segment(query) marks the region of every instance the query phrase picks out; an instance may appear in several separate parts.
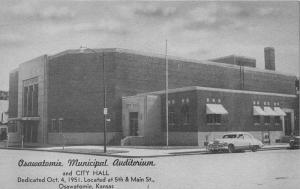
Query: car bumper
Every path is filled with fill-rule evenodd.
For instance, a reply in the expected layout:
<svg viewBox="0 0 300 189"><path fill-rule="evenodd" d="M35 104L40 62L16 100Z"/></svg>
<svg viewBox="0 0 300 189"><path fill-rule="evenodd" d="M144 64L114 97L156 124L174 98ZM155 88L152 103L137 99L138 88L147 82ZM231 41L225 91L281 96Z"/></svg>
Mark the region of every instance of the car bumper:
<svg viewBox="0 0 300 189"><path fill-rule="evenodd" d="M228 150L228 146L227 145L217 144L209 144L207 148L209 151L213 151L224 150Z"/></svg>

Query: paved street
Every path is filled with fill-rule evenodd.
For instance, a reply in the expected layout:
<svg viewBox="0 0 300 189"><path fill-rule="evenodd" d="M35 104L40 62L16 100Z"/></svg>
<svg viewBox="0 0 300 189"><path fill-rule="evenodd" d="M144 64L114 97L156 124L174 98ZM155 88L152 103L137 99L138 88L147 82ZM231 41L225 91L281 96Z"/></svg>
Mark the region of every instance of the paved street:
<svg viewBox="0 0 300 189"><path fill-rule="evenodd" d="M16 188L28 188L32 189L37 188L67 188L60 185L61 181L56 182L38 183L17 183L17 177L26 178L26 177L35 178L51 177L61 179L63 171L69 171L73 170L73 177L76 170L83 170L92 171L96 168L90 167L68 167L67 161L74 158L80 161L104 161L106 158L110 167L104 167L108 172L110 177L138 177L143 178L150 177L155 182L112 182L114 188L169 188L173 189L198 188L204 189L223 188L240 188L260 188L264 189L275 188L297 188L300 184L300 150L276 150L268 151L236 153L231 154L227 153L215 154L199 154L176 156L152 158L143 158L144 161L153 161L156 165L151 167L126 166L120 167L111 165L118 158L97 156L70 154L50 152L29 151L5 150L0 149L0 174L1 188L7 189ZM27 161L60 161L65 165L62 167L18 167L18 162L21 158ZM83 182L84 176L78 175L76 177L81 179L81 183L88 184L88 182ZM91 188L97 188L94 183L90 183ZM77 181L69 181L70 185L74 185ZM119 158L119 160L126 160L126 158ZM87 178L94 178L90 174ZM141 160L141 158L137 158L134 160ZM66 176L65 179L71 179Z"/></svg>

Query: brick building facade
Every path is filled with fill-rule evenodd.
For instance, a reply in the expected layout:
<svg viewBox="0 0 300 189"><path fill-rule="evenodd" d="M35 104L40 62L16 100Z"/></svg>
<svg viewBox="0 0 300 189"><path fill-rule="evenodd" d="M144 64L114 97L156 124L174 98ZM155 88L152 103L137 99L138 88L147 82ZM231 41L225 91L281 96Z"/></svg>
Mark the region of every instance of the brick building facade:
<svg viewBox="0 0 300 189"><path fill-rule="evenodd" d="M161 55L143 53L121 49L99 49L94 52L88 51L70 50L51 56L44 55L24 63L10 73L9 94L9 117L19 128L15 135L25 135L25 142L32 142L58 144L64 138L66 144L103 144L103 77L102 72L104 61L108 114L108 144L119 144L122 138L124 143L132 133L128 132L128 127L130 120L126 115L135 120L139 129L141 120L146 128L140 128L145 133L137 132L133 135L140 135L130 140L136 140L142 144L150 144L155 139L158 144L163 144L165 132L164 113L164 94L158 91L165 89L165 58ZM188 100L193 106L184 106L190 110L190 115L184 114L185 119L189 119L190 123L183 127L181 122L171 125L170 134L175 136L181 135L182 141L187 140L187 142L174 141L170 144L201 145L206 132L213 132L218 133L236 130L259 132L266 130L274 132L274 141L284 135L283 123L278 126L274 124L274 115L270 120L270 124L268 128L253 125L253 103L269 103L270 108L275 106L292 112L290 128L295 130L297 125L295 81L296 77L270 70L262 70L251 67L235 65L230 63L191 60L174 57L169 57L169 88L175 91L169 95L177 99L179 103L181 94L188 94ZM207 100L220 100L229 114L221 117L222 123L220 127L213 124L207 124L206 108ZM181 106L174 105L173 109L177 119L182 121ZM149 103L159 111L153 112L145 106ZM125 103L129 100L133 102L138 101L136 108ZM132 113L142 111L146 112L145 117ZM197 139L193 140L187 139L194 135ZM139 98L140 94L147 94L146 96ZM25 113L32 110L32 114ZM182 88L187 90L182 93ZM260 124L264 124L262 119Z"/></svg>

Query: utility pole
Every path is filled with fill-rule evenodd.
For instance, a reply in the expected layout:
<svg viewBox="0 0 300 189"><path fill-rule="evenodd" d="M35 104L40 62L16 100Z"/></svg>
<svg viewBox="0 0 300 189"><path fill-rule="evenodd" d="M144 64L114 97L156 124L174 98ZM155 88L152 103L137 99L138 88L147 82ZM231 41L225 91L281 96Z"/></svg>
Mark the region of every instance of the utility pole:
<svg viewBox="0 0 300 189"><path fill-rule="evenodd" d="M166 96L166 105L165 103L166 109L166 145L168 148L169 144L169 130L168 123L169 125L168 121L169 123L168 116L168 61L167 52L168 54L167 49L167 43L168 41L166 40L165 58L165 68L166 74L165 72L166 79L165 88L166 86L165 90Z"/></svg>
<svg viewBox="0 0 300 189"><path fill-rule="evenodd" d="M108 112L107 113L106 100L106 83L105 78L106 80L105 75L105 66L104 51L103 52L102 57L103 73L102 71L103 81L103 89L104 93L103 97L104 107L103 111L104 117L103 116L104 120L104 153L108 152L107 151L107 145L106 141L107 143L106 134L107 130L106 121L106 116Z"/></svg>

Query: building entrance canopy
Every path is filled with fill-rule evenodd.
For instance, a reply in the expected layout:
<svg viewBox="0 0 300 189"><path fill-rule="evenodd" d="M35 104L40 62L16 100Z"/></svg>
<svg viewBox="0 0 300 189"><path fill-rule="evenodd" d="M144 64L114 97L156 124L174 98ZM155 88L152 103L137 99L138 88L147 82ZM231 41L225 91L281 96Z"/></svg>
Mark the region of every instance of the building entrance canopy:
<svg viewBox="0 0 300 189"><path fill-rule="evenodd" d="M206 104L206 114L228 114L228 111L222 106L224 105L218 104Z"/></svg>

